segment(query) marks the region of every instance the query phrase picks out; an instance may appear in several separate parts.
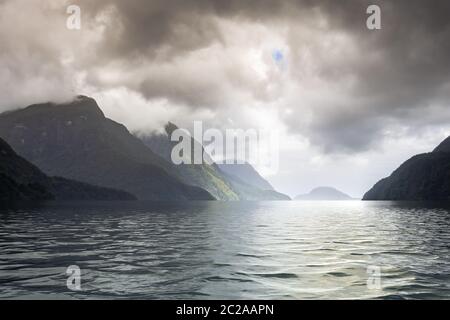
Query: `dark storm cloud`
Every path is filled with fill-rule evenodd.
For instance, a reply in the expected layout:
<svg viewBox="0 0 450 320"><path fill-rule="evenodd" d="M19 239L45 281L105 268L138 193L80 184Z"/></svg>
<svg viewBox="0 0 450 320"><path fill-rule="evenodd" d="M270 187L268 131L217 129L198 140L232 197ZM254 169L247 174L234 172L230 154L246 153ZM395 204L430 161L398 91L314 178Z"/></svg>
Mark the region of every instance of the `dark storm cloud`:
<svg viewBox="0 0 450 320"><path fill-rule="evenodd" d="M96 1L78 0L78 4L87 11L86 15L93 17L103 12L115 8L116 20L107 28L104 44L104 54L108 54L121 56L125 54L135 54L156 55L159 51L164 50L168 58L210 45L213 42L222 42L222 31L217 26L217 18L235 20L243 22L269 23L276 22L284 24L296 23L306 19L312 12L321 13L332 23L333 27L362 28L365 24L365 10L371 1L341 1L337 5L336 1L318 0L281 1L273 0L230 0L226 1L214 0L160 0L156 1L136 0L123 1L117 0L100 0Z"/></svg>
<svg viewBox="0 0 450 320"><path fill-rule="evenodd" d="M35 18L22 22L24 31L28 23L30 30L28 35L20 34L27 52L36 52L43 55L37 61L35 55L20 67L15 56L17 49L14 45L4 46L0 61L3 65L15 63L14 79L20 84L20 74L36 73L38 79L61 79L67 76L61 72L84 72L87 85L100 88L125 87L140 94L147 99L161 98L193 108L214 109L220 117L221 110L237 104L245 104L252 99L260 104L277 102L280 110L293 109L283 120L294 133L301 133L329 152L364 150L381 141L387 125L404 125L428 126L450 119L450 113L446 111L450 79L450 3L446 0L427 1L417 0L370 1L302 0L295 1L257 0L208 1L204 0L156 1L136 0L77 0L82 10L84 28L95 29L104 14L108 16L99 37L89 41L80 49L79 41L71 35L69 43L64 43L65 50L76 54L69 70L60 57L64 51L56 45L63 42L65 31L57 31L51 23L36 37L33 32ZM231 38L247 31L248 25L261 25L267 27L268 32L284 32L283 36L290 53L283 87L292 86L294 95L285 98L283 90L266 89L272 86L270 80L258 79L246 70L237 52L235 56L227 56ZM379 4L382 10L382 31L369 31L366 27L366 9L369 4ZM64 19L64 8L59 8L56 1L47 1L53 4L43 15L48 21ZM443 112L439 118L427 117L427 122L417 122L430 107L439 109ZM16 31L3 26L2 38L17 37ZM213 50L214 55L192 55L204 49ZM305 113L311 114L310 122L300 121ZM27 3L20 0L16 2L16 11ZM248 49L249 43L241 43L243 54ZM12 5L12 1L0 1L0 6ZM52 66L40 71L39 64ZM252 41L252 29L246 37Z"/></svg>
<svg viewBox="0 0 450 320"><path fill-rule="evenodd" d="M351 85L345 89L346 98L324 108L318 107L316 116L309 131L310 138L316 143L323 146L329 151L352 150L366 150L383 140L383 131L390 125L415 126L418 132L422 126L431 126L436 122L421 122L417 120L424 118L430 106L439 106L441 119L450 120L448 93L450 78L450 2L446 1L427 2L423 1L379 1L382 11L382 31L369 31L359 23L366 21L359 17L362 11L359 6L343 6L337 15L328 11L329 22L337 21L342 31L351 38L355 46L353 54L332 59L323 50L316 57L320 76L328 82L345 82L348 78ZM295 121L290 120L291 126L295 129ZM295 45L295 34L291 43ZM356 7L359 13L355 12Z"/></svg>

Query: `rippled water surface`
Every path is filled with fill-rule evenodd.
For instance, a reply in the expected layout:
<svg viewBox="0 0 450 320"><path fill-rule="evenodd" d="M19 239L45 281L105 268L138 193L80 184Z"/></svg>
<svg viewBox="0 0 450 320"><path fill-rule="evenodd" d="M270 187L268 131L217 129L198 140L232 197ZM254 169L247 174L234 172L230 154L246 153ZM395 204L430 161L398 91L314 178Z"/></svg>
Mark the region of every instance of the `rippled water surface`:
<svg viewBox="0 0 450 320"><path fill-rule="evenodd" d="M391 203L365 203L355 202L277 202L245 203L202 202L173 204L129 203L103 204L51 204L40 208L4 211L0 211L0 298L101 299L119 298L146 299L267 299L358 298L450 298L450 210L430 205ZM71 264L81 267L81 292L68 291L66 284L66 270Z"/></svg>

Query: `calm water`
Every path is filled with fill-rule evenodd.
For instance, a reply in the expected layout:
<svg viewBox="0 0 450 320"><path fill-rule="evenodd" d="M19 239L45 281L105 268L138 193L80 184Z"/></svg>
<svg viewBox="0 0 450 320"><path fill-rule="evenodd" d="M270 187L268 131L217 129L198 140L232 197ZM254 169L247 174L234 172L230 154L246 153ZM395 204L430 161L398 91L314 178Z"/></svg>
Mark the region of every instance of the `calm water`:
<svg viewBox="0 0 450 320"><path fill-rule="evenodd" d="M394 298L450 298L450 210L431 206L393 203L331 202L284 202L240 203L202 202L204 203L166 204L133 203L77 205L73 204L54 204L35 209L0 212L0 298L101 299L107 298L160 299L231 299ZM82 270L82 292L72 292L66 288L66 267L77 264ZM369 278L368 270L380 270L382 276Z"/></svg>

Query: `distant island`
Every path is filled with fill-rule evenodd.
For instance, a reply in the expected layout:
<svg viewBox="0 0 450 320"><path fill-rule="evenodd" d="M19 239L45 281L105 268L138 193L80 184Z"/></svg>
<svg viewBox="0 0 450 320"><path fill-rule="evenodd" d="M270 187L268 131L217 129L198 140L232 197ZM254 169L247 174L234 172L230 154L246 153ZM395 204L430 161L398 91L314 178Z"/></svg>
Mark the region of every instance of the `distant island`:
<svg viewBox="0 0 450 320"><path fill-rule="evenodd" d="M433 152L421 154L415 156L405 162L388 177L383 179L377 183L364 195L363 200L383 200L432 201L450 200L450 137L442 142Z"/></svg>
<svg viewBox="0 0 450 320"><path fill-rule="evenodd" d="M319 187L312 190L307 194L299 195L294 198L294 200L299 201L336 201L357 200L350 196L332 187Z"/></svg>

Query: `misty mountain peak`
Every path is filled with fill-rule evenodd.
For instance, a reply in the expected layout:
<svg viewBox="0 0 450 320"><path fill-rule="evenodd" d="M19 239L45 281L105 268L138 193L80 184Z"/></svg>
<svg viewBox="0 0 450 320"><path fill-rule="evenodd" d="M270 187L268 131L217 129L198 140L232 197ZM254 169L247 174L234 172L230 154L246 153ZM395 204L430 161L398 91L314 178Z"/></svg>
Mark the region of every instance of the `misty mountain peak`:
<svg viewBox="0 0 450 320"><path fill-rule="evenodd" d="M170 137L175 130L179 129L179 127L173 123L169 121L165 126L165 130L169 137Z"/></svg>
<svg viewBox="0 0 450 320"><path fill-rule="evenodd" d="M43 114L48 114L62 116L65 118L75 117L80 118L85 120L89 118L105 118L104 114L94 99L83 95L78 95L71 102L59 103L50 102L33 104L25 108L3 113L2 116L12 118L21 117L34 117Z"/></svg>
<svg viewBox="0 0 450 320"><path fill-rule="evenodd" d="M74 100L66 104L62 105L63 107L70 108L72 112L76 112L83 113L87 115L95 115L104 118L105 116L104 114L98 105L95 99L92 98L84 95L78 95Z"/></svg>

